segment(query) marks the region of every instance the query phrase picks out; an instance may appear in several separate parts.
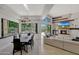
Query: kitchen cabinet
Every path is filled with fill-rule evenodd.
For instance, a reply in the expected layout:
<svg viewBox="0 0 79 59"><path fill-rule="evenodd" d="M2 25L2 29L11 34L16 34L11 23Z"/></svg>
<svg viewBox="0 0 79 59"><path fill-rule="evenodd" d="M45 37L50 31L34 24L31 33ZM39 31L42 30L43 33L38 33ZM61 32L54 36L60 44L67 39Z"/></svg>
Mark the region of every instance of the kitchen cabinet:
<svg viewBox="0 0 79 59"><path fill-rule="evenodd" d="M59 40L51 39L46 39L45 42L47 44L58 47L59 48L63 48L63 42Z"/></svg>
<svg viewBox="0 0 79 59"><path fill-rule="evenodd" d="M79 54L79 45L77 44L72 43L68 42L64 42L64 49L72 52L77 53Z"/></svg>
<svg viewBox="0 0 79 59"><path fill-rule="evenodd" d="M46 44L53 45L53 43L52 39L45 39L44 42Z"/></svg>
<svg viewBox="0 0 79 59"><path fill-rule="evenodd" d="M53 45L59 48L63 48L63 42L59 40L53 40Z"/></svg>
<svg viewBox="0 0 79 59"><path fill-rule="evenodd" d="M79 54L79 45L77 41L77 44L74 40L74 42L69 40L70 41L64 41L56 39L47 39L46 38L45 43L56 47L61 48L68 51Z"/></svg>

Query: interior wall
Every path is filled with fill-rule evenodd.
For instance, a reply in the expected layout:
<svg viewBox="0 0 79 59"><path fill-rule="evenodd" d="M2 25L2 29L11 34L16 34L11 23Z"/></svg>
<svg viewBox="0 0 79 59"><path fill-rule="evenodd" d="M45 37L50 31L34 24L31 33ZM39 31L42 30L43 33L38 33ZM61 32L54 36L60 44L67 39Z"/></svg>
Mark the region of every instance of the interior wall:
<svg viewBox="0 0 79 59"><path fill-rule="evenodd" d="M13 48L13 43L10 42L13 42L13 36L11 36L6 38L0 39L0 55L2 53L9 53L12 52ZM6 50L5 49L10 46L11 44L11 47L8 52L7 51L8 50ZM5 50L5 51L5 52L4 51L2 52L2 50ZM11 51L10 52L10 50L11 50Z"/></svg>
<svg viewBox="0 0 79 59"><path fill-rule="evenodd" d="M79 13L75 13L71 15L71 18L75 19L75 20L71 22L72 27L75 27L73 28L78 27L79 29ZM79 30L71 30L71 32L70 32L72 37L75 38L75 37L79 37Z"/></svg>
<svg viewBox="0 0 79 59"><path fill-rule="evenodd" d="M18 20L15 20L18 18L17 14L7 7L6 7L2 5L0 5L0 22L1 20L1 18L6 18L4 19L10 20L16 22L18 22ZM11 44L12 40L13 40L12 37L7 37L9 38L4 38L0 39L0 51L4 49ZM0 38L1 36L1 22L0 23Z"/></svg>
<svg viewBox="0 0 79 59"><path fill-rule="evenodd" d="M74 19L74 21L71 21L70 24L71 27L74 28L78 27L79 29L79 13L74 13L69 17L72 19ZM71 40L76 37L79 37L79 30L69 30L70 35L66 35L66 37L64 34L64 40L65 38L68 39L66 38L70 39ZM68 36L69 37L67 37L67 36Z"/></svg>
<svg viewBox="0 0 79 59"><path fill-rule="evenodd" d="M79 37L79 30L68 30L70 35L66 35L60 34L57 36L55 37L62 40L71 40L76 37ZM79 28L79 13L73 13L73 15L72 13L70 17L70 15L65 15L65 17L67 17L71 19L74 19L74 21L70 21L70 27L74 28L78 27L76 28Z"/></svg>
<svg viewBox="0 0 79 59"><path fill-rule="evenodd" d="M4 23L3 28L4 28L3 30L4 32L3 31L4 37L7 36L8 36L8 21L5 19L3 19L3 25Z"/></svg>

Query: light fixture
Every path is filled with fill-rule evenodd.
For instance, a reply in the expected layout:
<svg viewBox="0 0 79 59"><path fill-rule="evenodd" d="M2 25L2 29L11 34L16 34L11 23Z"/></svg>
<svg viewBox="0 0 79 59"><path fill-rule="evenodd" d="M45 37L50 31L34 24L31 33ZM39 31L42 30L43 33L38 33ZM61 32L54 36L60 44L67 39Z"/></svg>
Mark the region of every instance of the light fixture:
<svg viewBox="0 0 79 59"><path fill-rule="evenodd" d="M25 6L26 10L29 10L28 6L26 5L28 4L24 4L24 8Z"/></svg>

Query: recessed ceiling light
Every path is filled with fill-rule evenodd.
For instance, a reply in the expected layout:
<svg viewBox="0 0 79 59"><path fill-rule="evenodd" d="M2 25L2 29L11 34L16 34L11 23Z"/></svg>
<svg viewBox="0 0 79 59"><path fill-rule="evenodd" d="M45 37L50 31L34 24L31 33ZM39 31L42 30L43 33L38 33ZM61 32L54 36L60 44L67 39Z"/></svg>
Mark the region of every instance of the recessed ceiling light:
<svg viewBox="0 0 79 59"><path fill-rule="evenodd" d="M29 10L28 5L26 4L24 4L24 7L27 9L25 10Z"/></svg>

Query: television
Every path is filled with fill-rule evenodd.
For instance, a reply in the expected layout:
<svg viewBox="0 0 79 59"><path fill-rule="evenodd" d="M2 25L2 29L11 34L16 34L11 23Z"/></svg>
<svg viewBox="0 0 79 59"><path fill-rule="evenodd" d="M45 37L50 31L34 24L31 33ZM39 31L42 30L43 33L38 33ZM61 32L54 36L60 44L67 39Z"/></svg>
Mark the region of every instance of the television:
<svg viewBox="0 0 79 59"><path fill-rule="evenodd" d="M69 26L70 24L70 22L66 21L61 21L63 22L59 22L58 25L61 26Z"/></svg>
<svg viewBox="0 0 79 59"><path fill-rule="evenodd" d="M69 28L70 26L70 22L66 21L63 21L58 23L58 28L60 29L65 28Z"/></svg>

